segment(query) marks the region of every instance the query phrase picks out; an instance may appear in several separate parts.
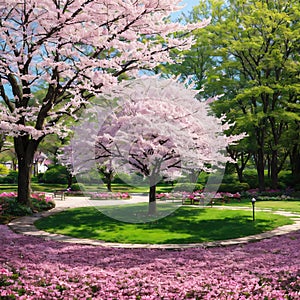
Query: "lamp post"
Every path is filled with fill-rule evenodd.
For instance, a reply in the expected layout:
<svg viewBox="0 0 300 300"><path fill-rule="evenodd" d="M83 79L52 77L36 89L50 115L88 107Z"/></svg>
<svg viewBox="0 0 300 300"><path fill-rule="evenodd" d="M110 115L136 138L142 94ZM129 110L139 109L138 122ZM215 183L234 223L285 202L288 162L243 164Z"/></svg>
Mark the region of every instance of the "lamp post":
<svg viewBox="0 0 300 300"><path fill-rule="evenodd" d="M255 221L255 205L256 199L254 198L253 197L251 201L252 205L253 217L253 221Z"/></svg>

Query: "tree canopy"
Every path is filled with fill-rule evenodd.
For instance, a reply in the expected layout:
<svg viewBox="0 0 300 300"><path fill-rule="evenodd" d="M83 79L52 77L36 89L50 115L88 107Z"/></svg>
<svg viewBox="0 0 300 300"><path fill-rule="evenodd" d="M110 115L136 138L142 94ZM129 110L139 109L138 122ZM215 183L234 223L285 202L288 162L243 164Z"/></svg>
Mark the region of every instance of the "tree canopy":
<svg viewBox="0 0 300 300"><path fill-rule="evenodd" d="M141 3L137 1L107 0L103 1L93 0L26 0L21 1L5 0L0 3L0 98L0 130L6 134L14 136L14 146L17 154L19 171L18 192L19 201L28 204L29 198L30 171L34 154L40 142L46 135L55 133L61 136L68 134L69 128L65 121L69 118L77 118L77 113L93 96L118 83L123 73L130 77L137 75L137 69L151 69L160 62L170 61L168 51L173 48L186 49L191 46L193 40L189 37L178 39L172 33L176 31L183 32L205 26L207 21L200 22L184 26L179 23L165 22L166 17L172 12L179 9L178 1L161 0L157 1L148 0ZM33 93L42 88L44 92L39 100ZM158 43L156 37L160 36L164 43Z"/></svg>

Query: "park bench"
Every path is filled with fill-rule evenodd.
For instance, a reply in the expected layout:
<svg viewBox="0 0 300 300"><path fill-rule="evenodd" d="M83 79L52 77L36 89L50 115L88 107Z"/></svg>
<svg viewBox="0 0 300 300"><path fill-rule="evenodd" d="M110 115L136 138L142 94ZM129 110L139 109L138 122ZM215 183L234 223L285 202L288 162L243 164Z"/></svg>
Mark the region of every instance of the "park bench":
<svg viewBox="0 0 300 300"><path fill-rule="evenodd" d="M205 202L204 199L196 197L197 198L183 198L182 200L182 204L189 205L197 205L201 206L200 205L204 206ZM215 203L215 199L211 199L209 203L205 203L211 206L212 207Z"/></svg>
<svg viewBox="0 0 300 300"><path fill-rule="evenodd" d="M54 198L58 199L57 198L62 201L65 200L65 193L68 191L66 190L56 190L52 193L54 194Z"/></svg>

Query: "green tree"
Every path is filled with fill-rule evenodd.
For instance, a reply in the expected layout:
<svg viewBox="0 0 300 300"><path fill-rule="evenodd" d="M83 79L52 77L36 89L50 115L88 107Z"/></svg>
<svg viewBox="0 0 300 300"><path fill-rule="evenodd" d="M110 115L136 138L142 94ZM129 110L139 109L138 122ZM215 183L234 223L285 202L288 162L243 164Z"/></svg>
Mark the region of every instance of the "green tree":
<svg viewBox="0 0 300 300"><path fill-rule="evenodd" d="M228 119L236 122L235 130L246 131L249 136L247 148L244 140L239 148L235 146L233 156L240 157L245 151L253 155L257 170L260 190L265 190L265 169L269 166L272 187L276 188L278 184L278 174L289 155L293 165L299 161L299 94L300 90L299 79L300 72L299 63L299 30L300 2L295 0L277 0L273 1L261 0L246 0L231 1L207 0L195 7L191 15L191 21L210 15L212 19L211 25L198 32L196 45L210 45L201 48L209 58L203 78L199 81L205 88L204 94L211 96L218 94L225 94L222 98L214 102L212 106L216 114L226 113ZM194 75L196 67L195 51L186 51L184 55L185 59L179 69L189 65L183 73L185 77L189 75ZM295 175L299 172L299 168L291 167ZM287 130L289 134L289 142L287 142Z"/></svg>

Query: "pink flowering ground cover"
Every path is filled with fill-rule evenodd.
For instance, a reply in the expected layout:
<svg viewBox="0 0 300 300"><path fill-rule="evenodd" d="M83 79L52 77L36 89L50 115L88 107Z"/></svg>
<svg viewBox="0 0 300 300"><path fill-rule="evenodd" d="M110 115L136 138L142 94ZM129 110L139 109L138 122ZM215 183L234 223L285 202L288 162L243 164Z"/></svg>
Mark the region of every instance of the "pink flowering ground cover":
<svg viewBox="0 0 300 300"><path fill-rule="evenodd" d="M6 225L0 225L1 234L0 239L0 299L163 299L295 299L300 299L300 232L296 232L283 236L244 245L216 248L195 248L182 250L138 249L120 249L61 243L53 241L43 241L37 237L24 236L13 233Z"/></svg>
<svg viewBox="0 0 300 300"><path fill-rule="evenodd" d="M128 194L130 193L113 192L115 193L107 192L102 192L97 193L93 192L91 192L87 194L89 194L91 199L94 200L98 200L121 199L129 199L132 197Z"/></svg>

